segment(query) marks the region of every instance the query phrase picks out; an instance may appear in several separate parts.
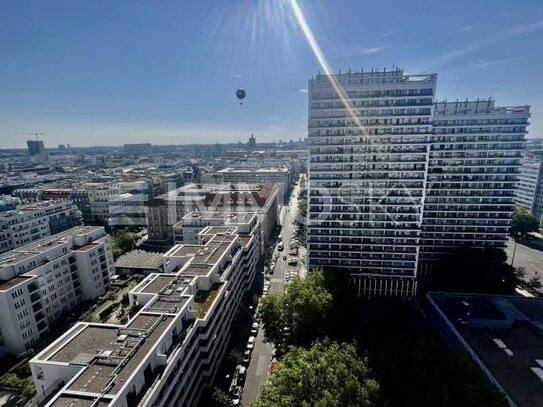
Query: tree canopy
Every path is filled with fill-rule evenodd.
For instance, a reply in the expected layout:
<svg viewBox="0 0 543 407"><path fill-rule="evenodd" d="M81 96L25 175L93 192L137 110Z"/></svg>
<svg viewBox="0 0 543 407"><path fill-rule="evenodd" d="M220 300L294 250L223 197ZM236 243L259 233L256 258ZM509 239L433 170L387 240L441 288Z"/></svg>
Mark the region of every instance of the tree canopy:
<svg viewBox="0 0 543 407"><path fill-rule="evenodd" d="M321 271L309 272L304 279L297 277L287 286L283 292L271 294L262 299L259 309L259 313L263 323L266 340L273 342L281 350L286 350L290 345L309 347L316 339L323 338L326 334L326 317L332 303L332 296L326 289L324 283L324 276Z"/></svg>
<svg viewBox="0 0 543 407"><path fill-rule="evenodd" d="M252 406L257 407L363 407L376 405L379 387L376 381L371 378L370 372L364 360L360 359L357 355L356 347L352 344L318 343L309 349L294 347L287 353L270 379L269 383L265 385L259 401Z"/></svg>
<svg viewBox="0 0 543 407"><path fill-rule="evenodd" d="M137 237L135 233L131 232L127 229L122 229L112 236L112 250L114 258L116 259L125 253L134 249L137 241Z"/></svg>
<svg viewBox="0 0 543 407"><path fill-rule="evenodd" d="M538 231L539 225L537 219L524 209L516 207L514 211L513 216L511 220L511 232L515 237L519 235L522 240L527 237L528 233Z"/></svg>
<svg viewBox="0 0 543 407"><path fill-rule="evenodd" d="M511 294L520 281L514 268L506 263L508 257L503 249L487 248L483 250L469 247L460 247L444 258L437 265L432 277L431 288L439 291L490 294Z"/></svg>

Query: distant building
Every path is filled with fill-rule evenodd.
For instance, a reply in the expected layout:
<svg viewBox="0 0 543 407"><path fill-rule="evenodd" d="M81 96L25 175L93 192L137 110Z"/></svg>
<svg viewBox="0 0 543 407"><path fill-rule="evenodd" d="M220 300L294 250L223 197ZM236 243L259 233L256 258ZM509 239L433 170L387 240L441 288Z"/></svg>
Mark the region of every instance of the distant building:
<svg viewBox="0 0 543 407"><path fill-rule="evenodd" d="M431 315L438 328L444 336L448 344L456 350L465 352L483 373L487 376L488 380L499 388L506 396L511 406L530 407L543 405L543 349L542 345L543 329L543 299L517 296L507 296L429 293L427 297L431 306Z"/></svg>
<svg viewBox="0 0 543 407"><path fill-rule="evenodd" d="M135 144L124 144L124 148L125 152L130 153L137 153L141 154L150 153L152 150L152 144L150 143L137 143Z"/></svg>
<svg viewBox="0 0 543 407"><path fill-rule="evenodd" d="M27 140L27 145L29 156L45 155L45 150L44 141L40 140Z"/></svg>
<svg viewBox="0 0 543 407"><path fill-rule="evenodd" d="M254 150L256 147L256 140L253 134L252 133L249 139L247 144L247 148L250 150Z"/></svg>
<svg viewBox="0 0 543 407"><path fill-rule="evenodd" d="M0 195L0 213L7 211L14 210L18 207L17 206L21 204L21 199L13 196L7 195Z"/></svg>
<svg viewBox="0 0 543 407"><path fill-rule="evenodd" d="M60 233L54 236L41 239L0 256L0 326L3 344L0 348L0 353L8 352L18 354L33 347L46 337L51 325L68 313L81 302L94 299L106 292L110 282L110 278L114 271L110 240L102 227L79 226Z"/></svg>
<svg viewBox="0 0 543 407"><path fill-rule="evenodd" d="M222 175L223 181L226 183L231 183L235 184L239 183L256 184L262 184L271 182L277 184L279 187L279 195L280 199L279 204L283 205L283 202L289 199L289 193L291 173L289 168L285 167L260 167L246 168L230 167L218 171L218 174Z"/></svg>
<svg viewBox="0 0 543 407"><path fill-rule="evenodd" d="M46 201L31 204L21 205L17 209L0 213L0 253L5 253L45 237L50 236L68 229L82 224L82 220L81 213L75 205L68 201Z"/></svg>
<svg viewBox="0 0 543 407"><path fill-rule="evenodd" d="M241 233L235 227L209 226L200 233L201 243L196 245L176 245L163 256L165 273L152 273L129 292L130 305L140 310L126 324L121 325L79 322L31 360L30 364L39 402L47 400L46 407L75 406L106 406L115 407L128 406L155 407L196 406L202 393L211 386L230 339L232 322L238 312L242 298L254 280L259 259L258 245L254 233Z"/></svg>
<svg viewBox="0 0 543 407"><path fill-rule="evenodd" d="M520 172L516 194L515 202L516 206L524 209L533 215L537 219L541 226L543 226L543 167L541 159L538 159L534 158L523 160Z"/></svg>
<svg viewBox="0 0 543 407"><path fill-rule="evenodd" d="M174 242L173 226L182 220L183 216L192 211L239 212L256 212L262 227L263 237L267 240L277 223L278 213L278 200L279 188L271 182L265 185L249 184L224 184L220 185L206 184L188 184L176 190L149 200L148 223L147 227L149 240L153 241Z"/></svg>

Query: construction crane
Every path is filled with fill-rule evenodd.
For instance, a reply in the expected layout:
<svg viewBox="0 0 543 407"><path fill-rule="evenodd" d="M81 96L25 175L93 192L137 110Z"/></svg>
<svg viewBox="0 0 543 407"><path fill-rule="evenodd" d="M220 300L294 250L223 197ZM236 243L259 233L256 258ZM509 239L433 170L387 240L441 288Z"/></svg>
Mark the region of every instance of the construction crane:
<svg viewBox="0 0 543 407"><path fill-rule="evenodd" d="M43 133L39 132L31 133L19 132L14 133L17 135L27 135L35 136L36 138L36 140L38 140L38 136L43 136Z"/></svg>

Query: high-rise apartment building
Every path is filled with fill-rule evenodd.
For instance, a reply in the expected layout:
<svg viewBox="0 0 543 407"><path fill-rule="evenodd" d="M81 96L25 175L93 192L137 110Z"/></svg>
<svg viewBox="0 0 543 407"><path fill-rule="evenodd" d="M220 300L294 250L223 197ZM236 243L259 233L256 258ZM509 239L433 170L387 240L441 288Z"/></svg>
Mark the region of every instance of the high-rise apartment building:
<svg viewBox="0 0 543 407"><path fill-rule="evenodd" d="M102 227L79 226L60 233L54 236L44 238L0 256L0 325L1 335L0 354L7 352L17 354L31 348L48 334L51 325L69 312L81 302L94 299L104 294L109 285L111 276L114 272L114 265L109 236Z"/></svg>
<svg viewBox="0 0 543 407"><path fill-rule="evenodd" d="M431 139L420 250L419 271L423 275L430 270L433 262L456 247L463 245L479 248L488 247L505 248L518 180L530 113L529 106L518 106L496 107L494 100L485 100L446 102L437 102L434 111L434 129Z"/></svg>
<svg viewBox="0 0 543 407"><path fill-rule="evenodd" d="M437 75L406 75L400 68L392 71L350 72L331 76L319 75L309 81L309 138L308 264L311 269L319 267L348 272L360 293L368 295L378 294L408 296L415 293L419 273L425 274L442 255L463 244L479 247L504 247L511 213L529 115L529 106L496 107L493 100L434 103Z"/></svg>
<svg viewBox="0 0 543 407"><path fill-rule="evenodd" d="M308 255L310 268L320 267L349 272L360 292L411 295L415 292L420 230L422 216L429 143L432 130L432 116L437 75L406 75L400 69L391 71L351 72L334 76L345 91L348 100L342 100L332 85L328 75L318 75L309 81L309 148Z"/></svg>
<svg viewBox="0 0 543 407"><path fill-rule="evenodd" d="M45 153L45 149L44 142L41 140L27 140L27 145L29 156L33 156L46 154Z"/></svg>

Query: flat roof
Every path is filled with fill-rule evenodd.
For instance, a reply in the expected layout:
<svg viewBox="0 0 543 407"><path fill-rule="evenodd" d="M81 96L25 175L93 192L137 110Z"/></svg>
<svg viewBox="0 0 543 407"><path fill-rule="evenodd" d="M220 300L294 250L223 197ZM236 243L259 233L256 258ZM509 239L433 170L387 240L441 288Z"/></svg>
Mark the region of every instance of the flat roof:
<svg viewBox="0 0 543 407"><path fill-rule="evenodd" d="M118 393L129 377L156 343L173 319L165 315L153 315L141 313L126 326L113 326L89 325L65 343L63 347L48 359L54 361L84 365L88 365L83 372L73 382L68 389L73 390L100 393L113 395Z"/></svg>
<svg viewBox="0 0 543 407"><path fill-rule="evenodd" d="M155 253L149 252L142 250L134 250L121 256L115 263L115 268L127 268L136 269L157 270L163 267L163 253Z"/></svg>
<svg viewBox="0 0 543 407"><path fill-rule="evenodd" d="M48 237L43 238L26 245L17 248L9 252L0 255L0 267L4 265L11 265L34 256L48 251L55 246L63 245L66 244L69 238L81 234L91 233L91 232L104 228L97 226L77 226L75 227Z"/></svg>
<svg viewBox="0 0 543 407"><path fill-rule="evenodd" d="M28 279L33 278L30 276L17 276L9 280L2 282L0 282L0 291L6 291L22 283L27 281Z"/></svg>
<svg viewBox="0 0 543 407"><path fill-rule="evenodd" d="M63 394L54 401L51 407L105 407L111 403L105 399L96 402L94 398L90 397L66 395Z"/></svg>
<svg viewBox="0 0 543 407"><path fill-rule="evenodd" d="M456 332L465 342L517 406L543 406L543 299L506 296L429 293L428 297L445 316Z"/></svg>
<svg viewBox="0 0 543 407"><path fill-rule="evenodd" d="M91 243L93 242L86 244L82 246L74 248L75 251L89 251L98 246L98 243Z"/></svg>

